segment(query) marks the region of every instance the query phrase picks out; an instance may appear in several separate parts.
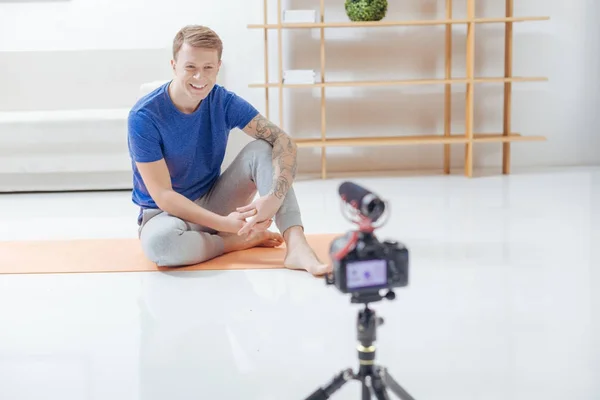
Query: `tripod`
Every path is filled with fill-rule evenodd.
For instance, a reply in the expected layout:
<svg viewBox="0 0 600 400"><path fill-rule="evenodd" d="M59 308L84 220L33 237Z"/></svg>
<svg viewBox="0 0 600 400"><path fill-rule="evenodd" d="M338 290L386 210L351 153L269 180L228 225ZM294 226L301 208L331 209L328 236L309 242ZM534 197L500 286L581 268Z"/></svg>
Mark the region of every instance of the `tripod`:
<svg viewBox="0 0 600 400"><path fill-rule="evenodd" d="M358 311L357 322L357 329L359 369L357 373L354 373L351 368L346 369L337 374L328 384L319 388L304 400L326 400L350 380L356 380L361 382L362 386L362 400L370 400L374 394L376 400L391 400L386 390L389 388L400 400L414 400L414 398L402 388L394 378L388 373L386 368L375 364L375 350L376 330L377 326L383 324L383 319L376 316L376 312L369 308L367 303L365 303L365 308Z"/></svg>

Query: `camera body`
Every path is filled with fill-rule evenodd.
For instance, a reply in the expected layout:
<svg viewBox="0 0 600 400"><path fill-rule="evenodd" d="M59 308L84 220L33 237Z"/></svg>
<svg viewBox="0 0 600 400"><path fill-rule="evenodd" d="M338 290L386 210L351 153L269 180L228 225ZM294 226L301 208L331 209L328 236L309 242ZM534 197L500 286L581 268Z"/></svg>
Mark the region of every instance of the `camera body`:
<svg viewBox="0 0 600 400"><path fill-rule="evenodd" d="M337 289L343 293L349 293L358 298L363 297L367 298L371 295L377 296L380 290L397 288L407 286L409 281L409 254L407 249L402 243L388 240L381 243L372 232L355 231L337 238L331 243L330 254L333 265L333 271L326 283L335 285ZM341 258L335 255L344 254Z"/></svg>

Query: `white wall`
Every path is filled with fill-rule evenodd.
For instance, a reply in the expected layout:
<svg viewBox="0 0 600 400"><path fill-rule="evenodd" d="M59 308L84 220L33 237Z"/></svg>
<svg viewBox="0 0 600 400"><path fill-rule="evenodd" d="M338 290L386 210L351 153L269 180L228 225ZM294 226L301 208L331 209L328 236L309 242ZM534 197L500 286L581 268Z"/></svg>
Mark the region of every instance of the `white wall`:
<svg viewBox="0 0 600 400"><path fill-rule="evenodd" d="M262 0L199 1L195 0L72 0L51 2L0 3L0 88L0 111L36 109L111 108L127 107L135 100L140 83L153 79L168 79L171 39L183 24L199 23L211 26L222 36L225 44L223 82L264 111L264 90L247 88L249 83L263 81L263 31L246 29L248 23L262 23ZM548 166L600 164L597 110L599 29L596 20L600 6L591 0L572 0L569 9L559 0L515 1L515 15L550 15L551 21L515 23L514 75L550 77L550 82L513 84L513 130L525 134L546 136L549 142L513 144L513 166ZM444 26L327 30L327 78L331 80L436 77L443 77ZM327 89L328 129L331 135L443 133L443 86L385 88ZM337 170L407 168L441 168L442 147L437 145L355 149L329 149L329 167ZM285 90L286 130L297 137L318 136L320 131L320 90ZM476 74L500 76L503 72L503 24L478 27L476 42ZM295 30L284 32L285 68L319 68L319 31ZM486 84L475 87L476 131L500 132L502 120L502 84ZM438 18L444 15L444 0L390 2L387 19ZM501 161L501 144L476 146L476 167L499 166ZM453 74L464 75L465 28L455 25ZM453 132L462 132L464 115L464 88L455 84L453 100ZM477 0L477 16L503 16L503 1ZM301 170L319 171L320 151L304 149L301 153ZM346 20L343 10L343 0L327 1L327 20ZM319 0L291 0L282 2L294 8L319 8ZM271 53L271 78L276 76L276 31L270 33ZM453 147L453 167L463 166L463 145ZM465 16L466 0L454 0L455 17ZM277 90L271 90L271 117L277 123ZM0 138L24 128L0 124ZM275 1L270 0L270 22L276 21ZM121 136L123 124L109 128ZM5 141L0 150L8 148Z"/></svg>
<svg viewBox="0 0 600 400"><path fill-rule="evenodd" d="M65 60L62 66L80 85L92 84L96 81L108 81L104 75L108 75L114 70L119 70L122 75L113 78L123 85L145 80L136 79L136 75L145 75L144 69L153 69L159 79L170 78L170 51L173 37L178 29L186 24L197 23L209 25L220 34L225 43L224 63L229 63L234 54L244 60L256 59L250 67L251 61L236 66L228 65L229 74L226 78L230 85L245 95L260 99L260 94L247 88L248 81L257 76L253 71L262 71L262 49L259 35L249 33L245 25L262 17L262 10L257 8L258 2L247 0L213 2L192 0L176 0L169 2L158 0L66 0L57 2L9 3L0 3L0 52L24 52L39 57L50 57L55 54L60 66L60 56L65 53L83 53L80 57L93 57L97 54L110 53L102 60L96 60L95 72L74 70L72 60ZM146 54L157 54L159 51L163 57L162 65L149 64L133 72L132 66L139 67L135 60ZM10 80L18 76L31 84L37 80L38 74L25 77L17 70L22 66L0 64L0 70L10 72ZM84 99L95 98L95 94L85 90L85 86L80 86L80 96ZM37 65L37 73L44 75L45 65ZM110 59L118 53L120 64ZM41 82L41 91L52 82ZM233 9L241 11L237 16L230 13ZM2 93L3 99L16 93ZM0 79L8 81L9 77L4 74ZM53 52L49 55L40 55L41 52ZM69 82L64 81L62 85L69 86ZM56 98L60 99L60 93L55 93Z"/></svg>

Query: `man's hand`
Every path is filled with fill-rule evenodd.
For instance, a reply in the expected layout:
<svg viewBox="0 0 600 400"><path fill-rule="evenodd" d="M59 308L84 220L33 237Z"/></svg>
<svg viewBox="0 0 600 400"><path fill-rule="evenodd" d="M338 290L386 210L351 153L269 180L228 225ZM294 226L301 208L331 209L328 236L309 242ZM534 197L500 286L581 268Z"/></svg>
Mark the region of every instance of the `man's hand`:
<svg viewBox="0 0 600 400"><path fill-rule="evenodd" d="M235 211L222 218L218 228L219 232L235 233L239 233L242 228L247 224L246 219L256 215L257 213L257 209L249 209L245 211ZM258 224L257 229L266 230L270 225L272 221L265 221L264 223Z"/></svg>
<svg viewBox="0 0 600 400"><path fill-rule="evenodd" d="M238 212L245 214L249 212L256 212L241 228L238 233L240 235L247 234L253 231L260 231L268 229L273 218L283 203L283 198L279 198L271 193L261 197L246 206L236 208ZM269 223L265 228L265 222L269 222Z"/></svg>

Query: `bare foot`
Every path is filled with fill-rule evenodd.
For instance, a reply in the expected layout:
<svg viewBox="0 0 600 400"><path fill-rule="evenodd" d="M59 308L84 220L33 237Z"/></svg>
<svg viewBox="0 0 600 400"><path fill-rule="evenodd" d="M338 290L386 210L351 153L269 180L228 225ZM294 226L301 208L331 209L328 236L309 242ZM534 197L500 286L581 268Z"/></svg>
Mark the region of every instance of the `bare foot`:
<svg viewBox="0 0 600 400"><path fill-rule="evenodd" d="M332 270L331 266L320 261L306 240L302 229L298 227L291 227L284 234L284 235L286 241L287 253L283 263L286 268L298 270L305 270L315 276L321 276L326 274Z"/></svg>
<svg viewBox="0 0 600 400"><path fill-rule="evenodd" d="M326 274L331 271L331 266L328 265L320 261L312 249L308 246L296 246L288 251L284 260L284 266L290 269L305 270L315 276L321 276Z"/></svg>
<svg viewBox="0 0 600 400"><path fill-rule="evenodd" d="M276 247L284 243L283 237L278 233L267 231L263 231L261 232L255 232L249 235L238 236L237 234L220 234L223 238L225 246L224 250L225 253L249 249L255 247Z"/></svg>

